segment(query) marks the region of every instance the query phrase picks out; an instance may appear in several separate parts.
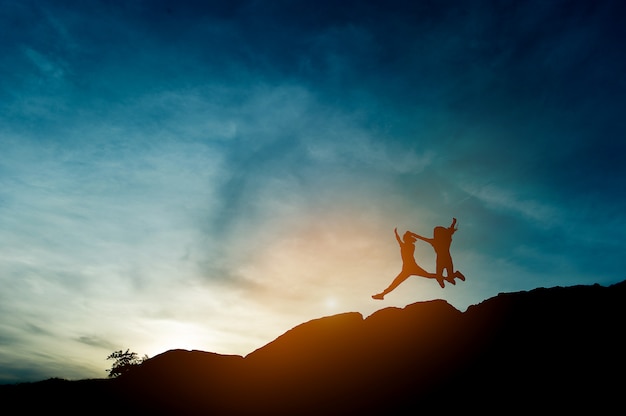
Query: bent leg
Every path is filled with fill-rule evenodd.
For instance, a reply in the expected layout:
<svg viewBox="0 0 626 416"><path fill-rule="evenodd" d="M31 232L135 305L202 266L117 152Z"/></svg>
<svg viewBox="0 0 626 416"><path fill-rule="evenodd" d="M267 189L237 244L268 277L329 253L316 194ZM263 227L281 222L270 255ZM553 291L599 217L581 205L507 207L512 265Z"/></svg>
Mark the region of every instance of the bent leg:
<svg viewBox="0 0 626 416"><path fill-rule="evenodd" d="M445 268L446 272L446 275L445 280L451 283L451 284L455 285L456 283L454 279L454 275L451 270L453 269L451 268Z"/></svg>
<svg viewBox="0 0 626 416"><path fill-rule="evenodd" d="M459 271L454 271L454 268L453 263L451 258L449 258L444 266L447 270L447 274L448 278L445 280L452 280L453 283L455 278L457 278L461 280L461 281L465 281L465 276Z"/></svg>
<svg viewBox="0 0 626 416"><path fill-rule="evenodd" d="M443 269L439 263L437 263L436 268L436 273L434 274L432 274L439 284L441 288L444 288L445 286L443 274Z"/></svg>

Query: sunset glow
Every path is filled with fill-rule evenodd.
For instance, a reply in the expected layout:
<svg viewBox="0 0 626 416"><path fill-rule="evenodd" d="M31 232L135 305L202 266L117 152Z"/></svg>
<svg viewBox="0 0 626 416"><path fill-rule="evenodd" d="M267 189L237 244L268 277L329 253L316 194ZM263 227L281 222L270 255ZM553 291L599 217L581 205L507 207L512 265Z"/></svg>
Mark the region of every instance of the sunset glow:
<svg viewBox="0 0 626 416"><path fill-rule="evenodd" d="M360 312L365 318L379 309L442 298L461 311L499 293L546 286L614 283L623 279L624 197L622 190L626 95L623 15L617 3L581 2L565 14L559 2L514 2L496 10L490 3L386 2L175 2L159 1L89 2L0 1L0 350L0 383L49 378L106 377L107 355L121 348L152 356L176 347L244 356L305 321L345 312ZM450 250L455 265L468 279L442 289L435 280L413 276L381 301L372 299L401 271L402 263L393 228L432 237L434 226L449 226L453 217L459 220ZM427 242L415 242L415 259L422 268L435 272L435 252Z"/></svg>

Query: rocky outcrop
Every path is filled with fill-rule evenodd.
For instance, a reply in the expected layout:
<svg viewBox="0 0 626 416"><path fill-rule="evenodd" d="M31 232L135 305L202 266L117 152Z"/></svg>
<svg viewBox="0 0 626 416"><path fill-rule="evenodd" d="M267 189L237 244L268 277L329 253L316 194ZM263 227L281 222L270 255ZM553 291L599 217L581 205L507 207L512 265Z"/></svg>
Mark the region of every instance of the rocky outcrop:
<svg viewBox="0 0 626 416"><path fill-rule="evenodd" d="M159 414L274 415L417 414L426 411L449 412L540 411L591 411L599 415L622 406L622 383L620 379L625 369L623 331L626 314L626 282L606 287L600 285L544 288L524 292L504 293L473 306L463 313L442 300L415 303L402 308L385 308L364 319L360 313L345 313L313 320L295 327L268 344L244 357L197 351L171 350L152 358L115 380L49 383L45 388L42 383L12 388L11 399L25 396L54 397L66 406L55 410L67 412L85 410L58 399L78 393L114 407L122 414Z"/></svg>

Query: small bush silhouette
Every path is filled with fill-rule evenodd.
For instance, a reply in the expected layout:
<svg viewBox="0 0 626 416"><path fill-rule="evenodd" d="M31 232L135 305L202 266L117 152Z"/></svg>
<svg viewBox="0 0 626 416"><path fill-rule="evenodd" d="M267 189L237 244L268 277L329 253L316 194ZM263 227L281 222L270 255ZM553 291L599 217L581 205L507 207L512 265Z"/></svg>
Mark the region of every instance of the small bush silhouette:
<svg viewBox="0 0 626 416"><path fill-rule="evenodd" d="M129 371L134 367L141 364L148 359L148 356L139 357L137 353L130 352L128 348L124 353L121 349L112 353L105 359L110 360L115 360L111 368L105 371L109 372L108 378L114 378Z"/></svg>

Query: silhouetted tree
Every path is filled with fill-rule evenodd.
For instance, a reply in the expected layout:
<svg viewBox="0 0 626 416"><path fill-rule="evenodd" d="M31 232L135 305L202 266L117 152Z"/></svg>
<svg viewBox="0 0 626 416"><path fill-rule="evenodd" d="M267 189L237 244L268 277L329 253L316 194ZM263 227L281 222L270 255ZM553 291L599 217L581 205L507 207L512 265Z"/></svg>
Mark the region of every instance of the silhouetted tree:
<svg viewBox="0 0 626 416"><path fill-rule="evenodd" d="M139 365L148 359L148 356L139 357L137 353L131 352L128 349L124 352L121 350L111 353L107 358L107 360L115 360L111 368L111 369L106 370L109 374L108 378L114 378L130 370L135 366Z"/></svg>

